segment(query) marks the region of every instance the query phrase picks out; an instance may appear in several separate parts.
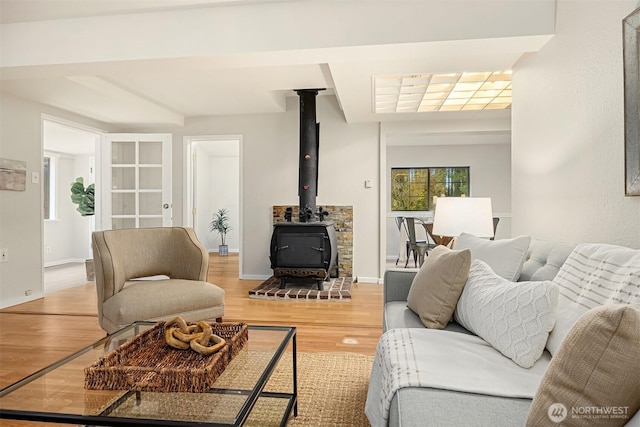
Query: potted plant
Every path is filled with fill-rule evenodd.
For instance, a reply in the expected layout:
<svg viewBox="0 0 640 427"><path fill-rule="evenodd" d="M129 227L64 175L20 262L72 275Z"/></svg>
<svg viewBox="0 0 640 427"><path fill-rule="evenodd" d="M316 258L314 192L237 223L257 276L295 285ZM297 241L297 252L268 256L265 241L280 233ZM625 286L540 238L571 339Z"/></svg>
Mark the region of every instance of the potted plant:
<svg viewBox="0 0 640 427"><path fill-rule="evenodd" d="M221 239L221 243L219 246L219 250L218 252L220 256L228 256L228 245L226 245L226 236L227 232L231 230L230 222L230 218L226 209L220 209L215 213L213 214L213 218L210 224L210 231L217 231L220 235Z"/></svg>
<svg viewBox="0 0 640 427"><path fill-rule="evenodd" d="M94 215L95 188L95 184L90 184L85 189L83 177L78 177L71 185L71 201L79 206L75 209L83 216L89 216Z"/></svg>
<svg viewBox="0 0 640 427"><path fill-rule="evenodd" d="M91 216L95 214L95 184L91 184L86 187L84 185L84 180L82 177L78 177L71 185L71 201L79 206L75 209L80 213L81 216ZM93 259L87 259L85 263L87 275L87 280L91 281L95 280L95 273Z"/></svg>

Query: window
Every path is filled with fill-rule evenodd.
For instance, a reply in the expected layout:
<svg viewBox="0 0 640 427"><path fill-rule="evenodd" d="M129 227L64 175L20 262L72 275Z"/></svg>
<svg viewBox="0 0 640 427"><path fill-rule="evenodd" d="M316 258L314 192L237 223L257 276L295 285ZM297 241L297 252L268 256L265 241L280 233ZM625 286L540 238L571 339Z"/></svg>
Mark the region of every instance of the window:
<svg viewBox="0 0 640 427"><path fill-rule="evenodd" d="M43 160L43 171L42 175L43 191L43 213L44 219L55 219L55 207L56 193L55 189L56 185L56 178L55 180L56 172L55 168L56 166L56 158L52 156L46 156Z"/></svg>
<svg viewBox="0 0 640 427"><path fill-rule="evenodd" d="M434 209L433 196L443 196L456 197L469 195L470 178L469 167L428 167L424 168L391 168L391 211L425 211Z"/></svg>

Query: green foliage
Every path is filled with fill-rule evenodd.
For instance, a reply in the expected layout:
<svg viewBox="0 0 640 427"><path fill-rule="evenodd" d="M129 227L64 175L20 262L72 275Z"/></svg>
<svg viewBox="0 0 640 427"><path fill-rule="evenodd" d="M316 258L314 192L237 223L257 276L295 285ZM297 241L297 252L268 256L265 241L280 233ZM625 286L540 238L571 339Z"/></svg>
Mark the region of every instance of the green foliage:
<svg viewBox="0 0 640 427"><path fill-rule="evenodd" d="M212 220L209 225L210 230L211 232L216 231L220 234L222 243L220 244L225 245L225 240L227 232L231 230L230 222L230 218L226 209L220 209L215 213L213 215Z"/></svg>
<svg viewBox="0 0 640 427"><path fill-rule="evenodd" d="M83 177L78 177L71 185L71 201L79 206L75 209L83 216L89 216L94 215L95 199L95 184L90 184L85 189Z"/></svg>
<svg viewBox="0 0 640 427"><path fill-rule="evenodd" d="M469 195L469 168L465 167L455 168L448 167L444 168L392 168L391 211L424 211L434 209L433 202L433 196L439 196L443 195L453 197L464 195Z"/></svg>
<svg viewBox="0 0 640 427"><path fill-rule="evenodd" d="M428 183L427 169L396 169L392 171L392 210L406 211L427 210L427 181Z"/></svg>

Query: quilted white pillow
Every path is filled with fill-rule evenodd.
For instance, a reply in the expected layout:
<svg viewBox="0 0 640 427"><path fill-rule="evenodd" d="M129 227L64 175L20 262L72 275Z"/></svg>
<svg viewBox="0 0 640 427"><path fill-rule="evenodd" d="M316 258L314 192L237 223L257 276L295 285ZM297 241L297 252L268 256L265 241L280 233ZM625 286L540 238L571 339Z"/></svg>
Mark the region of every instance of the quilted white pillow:
<svg viewBox="0 0 640 427"><path fill-rule="evenodd" d="M521 236L509 239L491 240L480 238L468 233L463 233L456 239L454 247L457 250L470 249L473 260L477 259L486 262L493 270L497 275L511 281L517 281L521 273L523 265L531 240L531 236Z"/></svg>
<svg viewBox="0 0 640 427"><path fill-rule="evenodd" d="M468 279L456 307L455 318L457 322L483 339L496 349L522 367L529 368L539 359L543 352L550 332L555 324L558 288L552 281L512 282L500 277L483 261L473 260Z"/></svg>

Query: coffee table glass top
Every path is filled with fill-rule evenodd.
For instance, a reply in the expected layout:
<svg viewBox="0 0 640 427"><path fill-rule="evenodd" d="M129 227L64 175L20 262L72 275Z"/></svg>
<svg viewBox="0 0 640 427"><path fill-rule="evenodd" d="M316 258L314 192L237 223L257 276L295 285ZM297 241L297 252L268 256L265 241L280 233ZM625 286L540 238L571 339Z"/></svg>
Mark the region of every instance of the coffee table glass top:
<svg viewBox="0 0 640 427"><path fill-rule="evenodd" d="M27 420L99 425L200 425L205 422L211 425L242 425L247 419L268 420L270 424L275 416L278 424L284 425L292 410L297 416L296 341L296 327L248 326L248 340L242 350L236 355L213 385L212 389L205 393L168 393L98 390L86 390L84 386L84 369L128 340L156 324L152 322L137 322L41 370L26 378L0 390L0 417Z"/></svg>

